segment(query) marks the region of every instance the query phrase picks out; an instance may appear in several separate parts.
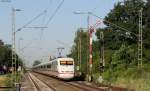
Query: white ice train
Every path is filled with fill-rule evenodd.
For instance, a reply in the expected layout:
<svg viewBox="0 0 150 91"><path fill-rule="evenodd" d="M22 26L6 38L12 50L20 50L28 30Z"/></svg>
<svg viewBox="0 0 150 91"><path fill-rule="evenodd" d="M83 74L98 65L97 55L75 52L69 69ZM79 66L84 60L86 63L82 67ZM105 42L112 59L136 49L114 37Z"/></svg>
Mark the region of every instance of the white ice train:
<svg viewBox="0 0 150 91"><path fill-rule="evenodd" d="M61 79L68 80L73 78L74 76L74 60L71 58L57 58L53 60L50 60L52 61L42 63L33 67L33 70L37 72L49 75L54 76Z"/></svg>

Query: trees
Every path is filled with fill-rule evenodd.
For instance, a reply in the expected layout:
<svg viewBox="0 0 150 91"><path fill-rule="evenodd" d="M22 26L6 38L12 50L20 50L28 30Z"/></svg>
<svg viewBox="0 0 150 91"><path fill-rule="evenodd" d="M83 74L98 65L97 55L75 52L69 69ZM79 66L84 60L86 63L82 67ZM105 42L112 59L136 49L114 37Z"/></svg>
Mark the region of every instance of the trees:
<svg viewBox="0 0 150 91"><path fill-rule="evenodd" d="M89 42L89 39L87 37L87 32L83 31L82 29L78 29L78 32L77 30L76 35L74 39L74 45L72 47L71 53L67 56L74 58L75 62L76 65L80 65L79 60L80 62L80 58L81 58L81 68L82 66L81 71L81 72L85 74L85 72L86 74L88 70L87 65L87 55L90 55L88 54L89 50L87 48L87 38ZM81 52L81 55L81 56L78 54ZM81 40L81 45L80 42L80 38ZM80 50L80 45L81 47L81 51Z"/></svg>
<svg viewBox="0 0 150 91"><path fill-rule="evenodd" d="M150 0L144 1L146 0L124 0L124 2L118 2L114 7L107 15L104 20L104 25L105 23L106 27L98 29L97 30L96 35L99 40L99 32L103 31L104 32L105 50L105 64L106 62L105 68L105 72L101 75L103 76L105 81L108 82L114 81L114 83L120 82L118 84L122 84L120 81L121 79L125 79L124 83L122 83L125 85L129 84L132 85L132 88L139 89L133 83L129 83L127 82L131 82L135 80L136 85L148 83L146 83L146 79L146 78L150 76L145 74L149 74L150 70L150 45L150 36L149 38L150 32ZM142 23L143 25L143 29L142 27L143 33L143 66L140 68L138 68L138 44L139 18L139 11L142 7L143 9L143 16L142 14L143 19ZM114 24L123 28L125 29L121 29L105 21L108 21ZM142 80L144 78L145 82L141 83L142 82L138 82L138 80ZM147 87L143 85L146 89L148 89Z"/></svg>
<svg viewBox="0 0 150 91"><path fill-rule="evenodd" d="M39 60L35 60L33 64L33 66L35 66L41 63Z"/></svg>
<svg viewBox="0 0 150 91"><path fill-rule="evenodd" d="M11 50L10 45L5 44L7 45L5 45L1 39L0 41L0 66L2 67L4 65L8 67L11 67Z"/></svg>
<svg viewBox="0 0 150 91"><path fill-rule="evenodd" d="M99 54L99 48L101 45L99 41L100 37L100 33L102 30L104 34L104 38L105 58L105 71L102 75L109 80L109 79L111 75L113 80L120 76L124 77L124 75L131 77L131 75L135 75L138 68L137 66L138 50L138 41L139 21L139 11L142 7L143 9L143 22L142 20L143 26L143 67L145 66L145 69L149 70L150 69L144 65L149 65L150 65L150 36L149 38L150 32L150 0L144 1L146 0L124 0L123 2L119 2L115 4L113 9L108 13L104 19L104 23L107 27L97 29L96 34L97 40L93 41L93 54L92 52L93 58L93 74L100 72L98 68L99 68L99 63L100 59ZM70 56L74 58L77 63L78 61L78 44L79 34L81 34L83 39L82 42L82 64L83 66L82 71L85 72L88 68L86 70L85 64L87 59L86 58L87 54L89 53L86 48L87 40L86 32L79 32L79 29L76 36L74 40L74 44L72 48ZM123 28L116 27L116 25L121 27ZM113 74L108 74L112 72L113 70ZM114 24L107 23L110 22Z"/></svg>
<svg viewBox="0 0 150 91"><path fill-rule="evenodd" d="M149 61L150 57L149 52L148 54L147 50L150 50L150 36L149 38L150 32L150 17L150 1L148 0L146 1L148 2L144 2L144 0L126 0L123 2L117 2L119 3L115 4L114 9L111 10L105 18L104 23L105 23L106 27L102 29L98 29L97 33L96 34L97 38L99 38L99 33L100 31L104 31L105 39L104 37L105 43L105 48L111 50L119 50L122 44L122 43L126 43L128 47L130 45L135 50L137 50L137 46L138 38L138 31L139 25L138 27L139 19L139 11L142 7L143 9L143 50L144 48L143 55L144 58L143 58L145 62ZM109 21L110 22L126 29L126 31L121 29L106 22L105 21ZM136 52L135 54L137 54L137 51ZM137 55L134 56L137 57Z"/></svg>
<svg viewBox="0 0 150 91"><path fill-rule="evenodd" d="M3 67L4 65L8 68L12 66L12 54L11 45L7 44L3 44L5 43L1 40L0 41L0 67ZM20 57L16 54L15 54L17 58L16 62L17 66L16 68L18 68L19 64L21 66L23 66L23 64L21 58L18 58Z"/></svg>

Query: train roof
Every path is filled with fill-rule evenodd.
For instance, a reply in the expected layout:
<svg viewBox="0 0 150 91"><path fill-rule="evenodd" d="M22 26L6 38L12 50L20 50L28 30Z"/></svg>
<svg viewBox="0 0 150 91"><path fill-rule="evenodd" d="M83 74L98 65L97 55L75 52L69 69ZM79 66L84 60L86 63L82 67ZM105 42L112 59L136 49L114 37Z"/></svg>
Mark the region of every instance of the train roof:
<svg viewBox="0 0 150 91"><path fill-rule="evenodd" d="M41 66L47 64L49 64L53 61L49 61L47 62L43 62L35 66L33 66L33 68Z"/></svg>

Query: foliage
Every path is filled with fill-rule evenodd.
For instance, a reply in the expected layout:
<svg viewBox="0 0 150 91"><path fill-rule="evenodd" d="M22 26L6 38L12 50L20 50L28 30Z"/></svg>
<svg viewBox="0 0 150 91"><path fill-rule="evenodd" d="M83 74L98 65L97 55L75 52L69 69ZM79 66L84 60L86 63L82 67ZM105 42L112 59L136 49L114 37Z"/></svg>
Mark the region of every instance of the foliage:
<svg viewBox="0 0 150 91"><path fill-rule="evenodd" d="M104 23L107 27L97 29L96 34L97 40L93 41L93 54L92 52L93 58L93 70L92 68L94 79L97 79L100 73L99 70L99 65L100 55L99 51L101 46L100 39L100 32L104 32L104 42L105 52L104 50L105 58L105 66L104 71L102 75L104 79L104 83L108 84L118 82L119 78L123 79L127 82L123 83L126 84L130 83L131 87L136 85L132 85L137 82L137 86L138 86L140 81L142 81L145 85L146 83L145 79L149 84L149 80L146 78L149 77L150 72L149 67L150 69L150 36L149 38L150 32L150 0L144 1L146 0L124 0L124 1L116 3L113 9L108 13L104 19ZM143 19L142 23L143 37L143 58L142 63L143 61L143 66L140 68L138 68L138 41L139 21L139 10L140 10L143 9L143 15L142 13ZM79 36L80 35L76 35L73 48L70 55L77 60L78 60L78 40ZM82 50L84 51L83 54L88 54L86 55L82 55L82 58L84 58L89 54L88 48L85 46L87 42L88 41L84 40ZM83 66L81 71L86 72L87 69L83 68L85 67ZM87 60L83 59L82 59L83 63L83 64L81 65L85 65L84 63ZM85 33L81 33L82 36ZM80 32L78 30L77 34ZM87 48L86 50L85 52L85 48Z"/></svg>
<svg viewBox="0 0 150 91"><path fill-rule="evenodd" d="M1 67L5 65L7 67L11 67L12 65L12 60L11 57L12 59L12 54L10 53L12 53L11 49L11 45L7 44L3 44L5 43L1 40L0 41L0 67ZM22 65L22 61L17 54L15 54L17 59L16 61L17 65Z"/></svg>
<svg viewBox="0 0 150 91"><path fill-rule="evenodd" d="M149 19L150 15L149 9L150 11L150 1L145 2L142 0L127 0L122 3L121 2L117 3L107 16L105 18L104 22L107 26L106 27L101 29L97 29L97 31L96 35L99 40L99 32L102 31L104 32L105 48L105 50L114 52L110 55L108 55L108 52L104 52L107 57L106 63L105 72L102 74L105 80L105 83L109 82L114 83L119 81L120 79L118 78L121 78L125 80L124 86L125 85L130 84L131 88L135 88L138 87L132 84L136 83L138 86L142 83L138 83L142 80L143 84L146 84L146 79L148 83L150 81L146 78L150 76L146 74L150 73L149 66L146 65L150 65L150 46L149 48L150 42L150 37L147 35L150 35L150 31L149 33L150 28L149 23L150 23ZM138 49L138 20L139 16L138 15L139 11L142 7L143 9L143 57L143 66L142 68L138 68L138 59L137 61L138 55L137 57L138 52L137 47ZM112 23L114 23L112 25L108 23L108 21ZM143 86L147 89L148 89L147 85ZM121 84L123 84L121 82L116 85ZM114 24L118 26L117 27L113 25ZM134 82L134 83L129 83L131 82L129 81ZM125 29L118 28L121 27ZM137 91L140 89L136 89Z"/></svg>
<svg viewBox="0 0 150 91"><path fill-rule="evenodd" d="M87 48L87 38L88 40L89 41L88 37L89 39L89 36L87 36L87 32L83 31L82 29L78 29L78 32L77 30L76 35L74 40L74 44L71 51L71 54L67 55L74 58L75 59L75 63L76 65L80 65L79 60L80 62L80 57L81 59L81 65L82 69L80 71L84 74L88 72L87 65L87 55L89 55L89 48ZM81 44L81 56L79 55L80 51L80 42Z"/></svg>
<svg viewBox="0 0 150 91"><path fill-rule="evenodd" d="M139 19L139 11L142 7L143 9L143 62L146 63L149 61L150 57L149 51L150 49L149 47L150 43L150 36L149 38L150 32L149 20L150 14L149 10L150 8L150 1L145 2L142 0L126 0L123 2L117 2L119 3L115 4L114 9L111 10L105 18L104 21L106 27L104 28L97 29L96 35L99 40L99 32L103 31L104 33L105 46L105 50L111 50L118 51L114 53L116 54L110 55L114 57L105 57L108 58L106 63L113 62L115 62L115 64L119 64L124 62L124 66L130 65L135 66L137 65L137 57L138 31L139 25L138 27ZM125 45L124 47L122 46ZM123 28L120 28L121 27Z"/></svg>
<svg viewBox="0 0 150 91"><path fill-rule="evenodd" d="M41 63L39 60L35 60L33 64L33 66L35 66Z"/></svg>

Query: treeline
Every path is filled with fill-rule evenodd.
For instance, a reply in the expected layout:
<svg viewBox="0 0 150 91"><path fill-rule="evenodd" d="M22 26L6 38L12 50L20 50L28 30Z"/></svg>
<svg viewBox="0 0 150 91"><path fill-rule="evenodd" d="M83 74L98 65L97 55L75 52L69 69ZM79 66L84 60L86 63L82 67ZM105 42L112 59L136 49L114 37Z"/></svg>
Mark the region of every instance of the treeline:
<svg viewBox="0 0 150 91"><path fill-rule="evenodd" d="M150 0L124 0L124 1L116 3L111 11L106 15L104 19L104 23L107 27L97 29L96 34L97 39L93 41L93 70L92 68L93 76L96 82L99 74L101 74L106 82L114 81L115 82L120 77L130 77L134 79L140 77L138 78L143 77L144 74L147 78L147 72L150 73L150 21ZM90 67L86 65L88 59L90 58L86 56L89 55L89 46L88 48L86 44L89 39L89 36L87 36L87 32L85 32L81 29L80 28L77 32L74 40L74 44L72 48L71 53L67 56L70 56L74 58L76 62L77 66L80 58L78 54L79 52L79 39L82 38L81 48L82 52L81 51L82 57L81 55L82 62L81 69L82 73L88 74L87 73L89 68ZM142 8L142 16L143 22L142 20L143 40L143 58L142 63L143 63L142 67L138 68L138 49L139 19L139 10L141 10ZM100 32L104 32L104 45L105 53L104 51L105 57L105 67L104 67L102 72L100 72L100 48L102 45L100 39Z"/></svg>
<svg viewBox="0 0 150 91"><path fill-rule="evenodd" d="M12 71L12 56L11 45L7 44L3 44L5 43L1 40L0 41L0 71L1 73L10 72L11 69ZM17 59L16 62L17 65L16 70L20 64L21 67L22 65L23 64L21 59L19 58L17 54L15 54ZM14 68L14 65L13 66Z"/></svg>

